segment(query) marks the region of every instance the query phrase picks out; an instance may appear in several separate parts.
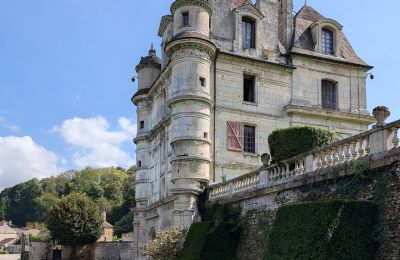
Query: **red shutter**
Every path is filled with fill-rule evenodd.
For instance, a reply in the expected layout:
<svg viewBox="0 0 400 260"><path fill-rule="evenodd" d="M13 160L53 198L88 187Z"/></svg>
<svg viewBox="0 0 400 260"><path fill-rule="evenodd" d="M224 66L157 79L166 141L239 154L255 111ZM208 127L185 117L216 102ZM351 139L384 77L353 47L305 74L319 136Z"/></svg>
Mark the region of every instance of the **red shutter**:
<svg viewBox="0 0 400 260"><path fill-rule="evenodd" d="M228 121L227 124L227 146L228 150L235 151L243 151L244 143L244 127L243 123L237 122L232 122Z"/></svg>

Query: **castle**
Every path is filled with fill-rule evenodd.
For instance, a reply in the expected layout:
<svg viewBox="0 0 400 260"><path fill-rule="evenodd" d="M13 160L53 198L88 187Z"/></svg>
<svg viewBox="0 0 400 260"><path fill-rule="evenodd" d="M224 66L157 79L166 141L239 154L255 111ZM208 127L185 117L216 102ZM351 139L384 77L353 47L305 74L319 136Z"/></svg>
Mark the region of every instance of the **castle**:
<svg viewBox="0 0 400 260"><path fill-rule="evenodd" d="M371 67L355 53L337 21L325 17L306 4L297 14L293 15L293 0L257 0L255 4L248 0L175 0L171 6L171 14L162 17L158 34L162 39L162 51L160 59L152 47L147 56L142 58L136 68L138 75L138 90L131 100L137 107L138 133L135 139L137 164L136 187L136 204L134 224L135 259L142 259L144 249L155 235L156 231L179 225L188 226L199 219L196 206L197 196L207 184L231 179L257 169L261 166L260 155L268 152L268 136L274 129L306 125L332 130L342 139L366 131L374 121L367 110L366 97L366 78Z"/></svg>

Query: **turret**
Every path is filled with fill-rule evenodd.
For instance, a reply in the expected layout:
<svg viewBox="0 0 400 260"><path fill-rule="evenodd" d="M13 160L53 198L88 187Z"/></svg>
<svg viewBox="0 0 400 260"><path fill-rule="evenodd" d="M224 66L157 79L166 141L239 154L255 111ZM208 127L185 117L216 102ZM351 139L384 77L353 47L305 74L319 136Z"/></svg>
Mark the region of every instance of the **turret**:
<svg viewBox="0 0 400 260"><path fill-rule="evenodd" d="M150 50L148 56L144 57L141 58L140 62L136 67L136 71L138 74L138 90L151 88L152 85L159 75L160 75L161 71L161 64L162 62L160 58L156 56L156 51L153 47L153 45L152 45Z"/></svg>
<svg viewBox="0 0 400 260"><path fill-rule="evenodd" d="M186 31L194 31L202 34L208 38L210 33L210 18L212 14L212 9L206 0L177 0L172 4L171 8L171 12L173 16L174 22L174 36L175 36Z"/></svg>
<svg viewBox="0 0 400 260"><path fill-rule="evenodd" d="M166 53L171 59L171 83L168 89L167 103L171 111L171 129L169 133L169 138L172 149L172 156L171 161L172 167L171 178L172 186L169 191L177 196L175 204L176 214L174 218L177 225L189 226L196 214L196 194L202 191L200 187L210 181L211 155L211 110L213 103L211 92L212 86L211 70L217 47L209 39L209 22L211 14L211 8L206 1L194 0L178 0L170 7L174 17L174 36L168 43L165 49Z"/></svg>

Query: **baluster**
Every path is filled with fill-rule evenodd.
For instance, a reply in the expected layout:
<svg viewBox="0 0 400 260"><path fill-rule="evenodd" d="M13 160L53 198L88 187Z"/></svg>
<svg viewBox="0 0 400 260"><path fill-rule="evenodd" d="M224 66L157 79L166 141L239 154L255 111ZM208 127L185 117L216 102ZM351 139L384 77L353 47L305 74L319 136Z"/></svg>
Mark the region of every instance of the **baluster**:
<svg viewBox="0 0 400 260"><path fill-rule="evenodd" d="M299 169L299 165L297 161L295 164L295 166L294 175L297 176L300 170Z"/></svg>
<svg viewBox="0 0 400 260"><path fill-rule="evenodd" d="M353 155L353 160L357 160L358 158L358 154L357 143L359 142L355 141L353 143L352 141L353 150L351 154Z"/></svg>
<svg viewBox="0 0 400 260"><path fill-rule="evenodd" d="M361 139L359 142L359 146L358 153L360 158L364 157L365 155L366 149L365 151L364 145L365 139Z"/></svg>
<svg viewBox="0 0 400 260"><path fill-rule="evenodd" d="M345 162L346 158L345 151L345 146L343 145L341 145L339 149L339 162L340 164Z"/></svg>
<svg viewBox="0 0 400 260"><path fill-rule="evenodd" d="M322 155L322 168L326 168L328 164L327 155L328 154L324 153Z"/></svg>
<svg viewBox="0 0 400 260"><path fill-rule="evenodd" d="M370 155L371 151L370 144L370 140L368 135L365 140L366 145L365 146L365 150L366 156L369 155Z"/></svg>
<svg viewBox="0 0 400 260"><path fill-rule="evenodd" d="M400 142L398 132L398 128L395 128L394 133L393 142L393 146L394 148L398 148L400 146Z"/></svg>
<svg viewBox="0 0 400 260"><path fill-rule="evenodd" d="M299 175L305 174L304 173L305 170L304 165L304 161L302 160L299 161L299 167L300 165L299 170Z"/></svg>
<svg viewBox="0 0 400 260"><path fill-rule="evenodd" d="M346 151L345 153L346 161L349 161L347 162L351 161L352 157L352 150L351 152L352 148L352 146L353 145L350 144L346 145Z"/></svg>
<svg viewBox="0 0 400 260"><path fill-rule="evenodd" d="M333 159L333 165L338 165L340 160L339 156L339 152L341 147L340 146L334 150Z"/></svg>
<svg viewBox="0 0 400 260"><path fill-rule="evenodd" d="M328 149L326 158L327 162L327 167L329 167L333 165L333 159L332 152L333 151L329 150Z"/></svg>
<svg viewBox="0 0 400 260"><path fill-rule="evenodd" d="M322 161L321 155L317 155L317 160L316 158L317 164L316 162L317 168L317 170L321 169L322 167L323 162Z"/></svg>

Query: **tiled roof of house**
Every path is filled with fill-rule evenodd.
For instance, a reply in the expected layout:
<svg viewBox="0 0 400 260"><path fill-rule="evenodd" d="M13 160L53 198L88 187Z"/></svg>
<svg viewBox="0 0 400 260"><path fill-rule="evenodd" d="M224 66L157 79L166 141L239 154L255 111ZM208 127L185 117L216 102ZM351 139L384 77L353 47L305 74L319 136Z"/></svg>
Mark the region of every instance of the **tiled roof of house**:
<svg viewBox="0 0 400 260"><path fill-rule="evenodd" d="M16 240L15 238L6 238L1 241L0 242L0 246L4 246Z"/></svg>
<svg viewBox="0 0 400 260"><path fill-rule="evenodd" d="M315 44L312 35L311 30L311 26L316 22L328 19L322 15L314 9L308 5L304 5L294 18L294 24L295 28L294 33L294 38L293 45L291 49L292 53L300 54L322 58L340 62L355 64L369 67L369 65L358 56L350 44L346 37L344 33L340 30L340 37L341 41L340 44L341 48L338 56L331 56L322 54L315 51Z"/></svg>

